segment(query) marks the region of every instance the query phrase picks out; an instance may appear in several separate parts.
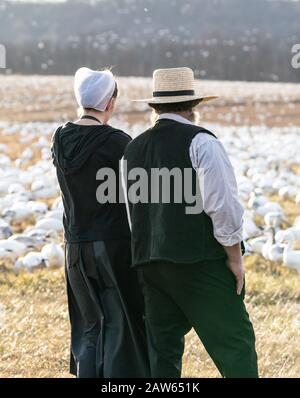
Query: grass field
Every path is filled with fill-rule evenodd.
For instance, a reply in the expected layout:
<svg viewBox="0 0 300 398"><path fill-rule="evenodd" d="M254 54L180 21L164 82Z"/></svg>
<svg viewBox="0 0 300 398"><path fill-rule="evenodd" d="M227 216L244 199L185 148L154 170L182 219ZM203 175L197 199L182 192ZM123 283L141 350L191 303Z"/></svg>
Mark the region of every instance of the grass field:
<svg viewBox="0 0 300 398"><path fill-rule="evenodd" d="M0 377L68 377L69 335L69 328L64 277L63 271L49 271L45 270L32 274L24 274L16 276L11 272L2 270L0 274L0 288L1 316L2 328L0 334ZM260 373L262 377L300 377L300 302L299 275L285 269L267 264L258 257L248 257L246 261L247 275L247 301L248 309L256 331ZM217 377L218 373L193 331L186 337L186 349L184 359L184 377Z"/></svg>

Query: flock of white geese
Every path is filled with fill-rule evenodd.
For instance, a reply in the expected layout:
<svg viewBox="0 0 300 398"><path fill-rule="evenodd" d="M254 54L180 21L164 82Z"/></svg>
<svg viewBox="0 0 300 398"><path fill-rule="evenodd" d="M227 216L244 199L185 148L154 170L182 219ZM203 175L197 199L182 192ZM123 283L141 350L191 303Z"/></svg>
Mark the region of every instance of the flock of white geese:
<svg viewBox="0 0 300 398"><path fill-rule="evenodd" d="M0 143L0 263L12 263L16 272L25 271L32 271L46 267L57 268L64 266L64 252L62 243L63 235L63 209L55 174L50 155L49 142L49 136L53 126L38 124L33 126L28 124L17 128L8 126L2 130L2 134L12 135L27 146L19 158L13 161L8 154L8 146ZM40 154L39 158L35 163L33 159L37 150Z"/></svg>
<svg viewBox="0 0 300 398"><path fill-rule="evenodd" d="M300 240L300 210L291 223L291 217L287 217L288 205L300 205L300 155L299 128L232 127L205 126L211 128L220 137L230 156L237 176L240 199L245 206L244 229L244 237L247 255L257 253L267 260L277 263L300 272L300 249L297 249L297 244ZM54 128L51 124L36 123L14 126L2 125L2 134L11 135L25 144L27 149L14 161L9 157L7 144L0 144L0 263L12 263L16 272L23 270L31 272L42 267L57 268L64 266L63 233L63 210L54 168L52 164L49 141ZM119 127L129 131L127 126L119 122ZM144 126L139 123L138 128L142 131ZM36 160L36 150L40 154Z"/></svg>

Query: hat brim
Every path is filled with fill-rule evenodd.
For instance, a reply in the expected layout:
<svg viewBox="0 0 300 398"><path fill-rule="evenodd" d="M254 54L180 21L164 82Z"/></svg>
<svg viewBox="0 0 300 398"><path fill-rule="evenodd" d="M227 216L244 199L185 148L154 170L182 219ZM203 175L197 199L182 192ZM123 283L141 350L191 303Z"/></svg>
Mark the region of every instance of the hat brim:
<svg viewBox="0 0 300 398"><path fill-rule="evenodd" d="M132 100L134 102L139 102L151 104L160 104L175 103L200 100L198 101L202 103L210 101L219 98L219 96L172 96L168 97L155 97L146 99L142 99Z"/></svg>

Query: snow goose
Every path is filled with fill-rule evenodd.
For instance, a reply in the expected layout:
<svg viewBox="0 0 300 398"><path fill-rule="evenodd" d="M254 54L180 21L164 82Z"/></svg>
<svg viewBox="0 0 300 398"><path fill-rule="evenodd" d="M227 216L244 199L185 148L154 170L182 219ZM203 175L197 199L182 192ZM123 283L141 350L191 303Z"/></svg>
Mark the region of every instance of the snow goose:
<svg viewBox="0 0 300 398"><path fill-rule="evenodd" d="M248 206L249 208L254 210L264 205L268 202L268 199L259 192L251 192L249 201L248 202Z"/></svg>
<svg viewBox="0 0 300 398"><path fill-rule="evenodd" d="M248 239L260 236L262 233L261 229L256 225L252 218L252 214L251 213L246 211L244 216L243 225L243 236L244 240L248 240Z"/></svg>
<svg viewBox="0 0 300 398"><path fill-rule="evenodd" d="M41 202L34 201L30 201L27 203L27 207L34 213L35 218L38 218L45 215L46 214L48 210L48 206L45 203Z"/></svg>
<svg viewBox="0 0 300 398"><path fill-rule="evenodd" d="M12 162L9 156L1 154L0 159L0 168L3 169L9 168L11 166Z"/></svg>
<svg viewBox="0 0 300 398"><path fill-rule="evenodd" d="M278 193L281 198L286 199L295 199L297 195L298 190L296 187L292 186L285 186L281 188L280 188Z"/></svg>
<svg viewBox="0 0 300 398"><path fill-rule="evenodd" d="M27 148L22 152L21 157L21 159L25 161L29 161L32 160L34 153L32 149L31 148Z"/></svg>
<svg viewBox="0 0 300 398"><path fill-rule="evenodd" d="M25 221L29 221L31 220L33 216L33 212L29 209L27 205L21 202L17 202L9 208L2 211L2 218L10 222L14 222L19 223Z"/></svg>
<svg viewBox="0 0 300 398"><path fill-rule="evenodd" d="M19 192L6 195L6 201L8 204L9 205L5 207L10 207L12 203L26 203L31 200L32 200L32 196L31 192L27 191L22 191L24 192Z"/></svg>
<svg viewBox="0 0 300 398"><path fill-rule="evenodd" d="M255 210L254 208L255 215L257 215L263 217L268 213L271 212L279 212L283 214L283 210L279 203L273 202L270 201L261 206L258 206Z"/></svg>
<svg viewBox="0 0 300 398"><path fill-rule="evenodd" d="M63 217L63 210L61 209L57 209L59 210L52 210L46 213L45 218L52 218L57 219L61 221L62 221Z"/></svg>
<svg viewBox="0 0 300 398"><path fill-rule="evenodd" d="M57 244L48 244L44 246L41 252L42 255L46 262L46 265L50 268L59 268L63 266L64 264L64 252L61 246Z"/></svg>
<svg viewBox="0 0 300 398"><path fill-rule="evenodd" d="M2 196L2 197L8 194L8 190L10 185L11 185L11 182L9 181L3 180L1 181L0 182L0 196Z"/></svg>
<svg viewBox="0 0 300 398"><path fill-rule="evenodd" d="M249 247L249 251L254 253L261 254L262 254L263 247L267 241L268 237L264 235L259 237L251 239L247 241Z"/></svg>
<svg viewBox="0 0 300 398"><path fill-rule="evenodd" d="M32 272L36 270L41 269L46 267L46 262L41 253L37 252L30 252L23 257L18 259L15 264L14 270L18 272L23 269L28 270L26 271Z"/></svg>
<svg viewBox="0 0 300 398"><path fill-rule="evenodd" d="M54 230L58 232L64 231L63 230L63 225L62 220L61 220L54 218L43 218L38 221L35 226L38 229L42 229L47 231L50 230Z"/></svg>
<svg viewBox="0 0 300 398"><path fill-rule="evenodd" d="M26 251L26 246L23 244L19 242L7 239L8 240L0 240L0 252L2 253L2 257L13 259L15 259L23 255Z"/></svg>
<svg viewBox="0 0 300 398"><path fill-rule="evenodd" d="M59 236L57 231L53 230L37 229L39 228L33 227L29 227L24 231L24 235L30 237L34 238L44 243L45 244L49 242L49 243L59 241Z"/></svg>
<svg viewBox="0 0 300 398"><path fill-rule="evenodd" d="M264 219L265 223L267 227L272 227L276 229L278 229L282 223L285 219L284 215L282 212L278 212L269 212L265 214Z"/></svg>
<svg viewBox="0 0 300 398"><path fill-rule="evenodd" d="M11 228L9 224L5 221L1 219L0 220L0 239L6 239L13 235L12 229Z"/></svg>
<svg viewBox="0 0 300 398"><path fill-rule="evenodd" d="M291 268L297 270L300 274L300 250L293 250L293 241L291 240L286 240L283 255L283 263L286 267Z"/></svg>
<svg viewBox="0 0 300 398"><path fill-rule="evenodd" d="M22 193L26 192L26 190L24 186L22 185L24 184L18 183L12 183L14 184L10 184L8 188L8 194L15 194Z"/></svg>
<svg viewBox="0 0 300 398"><path fill-rule="evenodd" d="M262 250L262 254L265 259L275 262L282 262L283 256L283 252L284 250L282 246L276 242L275 241L275 232L274 228L270 227L266 231L268 238L265 244L263 245Z"/></svg>
<svg viewBox="0 0 300 398"><path fill-rule="evenodd" d="M32 193L36 200L37 199L48 199L55 198L59 194L59 190L58 185L53 183L52 181L39 179L32 183L31 188Z"/></svg>
<svg viewBox="0 0 300 398"><path fill-rule="evenodd" d="M279 230L276 235L276 239L277 241L282 243L285 240L294 240L292 241L300 240L300 226L296 227L291 227L285 230Z"/></svg>
<svg viewBox="0 0 300 398"><path fill-rule="evenodd" d="M8 146L6 144L0 143L0 153L5 154L7 152L8 148Z"/></svg>
<svg viewBox="0 0 300 398"><path fill-rule="evenodd" d="M34 237L27 236L23 234L15 234L8 238L8 240L12 241L16 241L26 246L26 251L35 250L40 250L44 243L45 242L41 239Z"/></svg>

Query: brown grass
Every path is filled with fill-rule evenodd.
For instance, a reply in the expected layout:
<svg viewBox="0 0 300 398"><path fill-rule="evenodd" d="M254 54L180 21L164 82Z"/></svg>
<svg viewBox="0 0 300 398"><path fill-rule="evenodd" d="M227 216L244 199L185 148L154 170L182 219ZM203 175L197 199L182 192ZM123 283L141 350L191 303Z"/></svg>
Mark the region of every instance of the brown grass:
<svg viewBox="0 0 300 398"><path fill-rule="evenodd" d="M1 356L0 367L0 377L68 377L68 353L69 337L67 307L63 273L59 271L40 271L34 274L25 274L16 276L10 272L0 274L0 300L3 307L2 312L4 326L0 333L0 352Z"/></svg>
<svg viewBox="0 0 300 398"><path fill-rule="evenodd" d="M3 327L0 332L0 377L68 377L69 335L69 323L67 309L64 275L62 270L56 271L42 270L32 274L23 274L16 276L10 271L0 273L0 301L3 307L1 312ZM262 377L300 377L300 280L299 275L282 267L269 264L257 256L246 258L247 278L247 304L256 332L260 372ZM186 346L183 375L187 377L219 377L218 373L197 337L192 331L186 338Z"/></svg>

